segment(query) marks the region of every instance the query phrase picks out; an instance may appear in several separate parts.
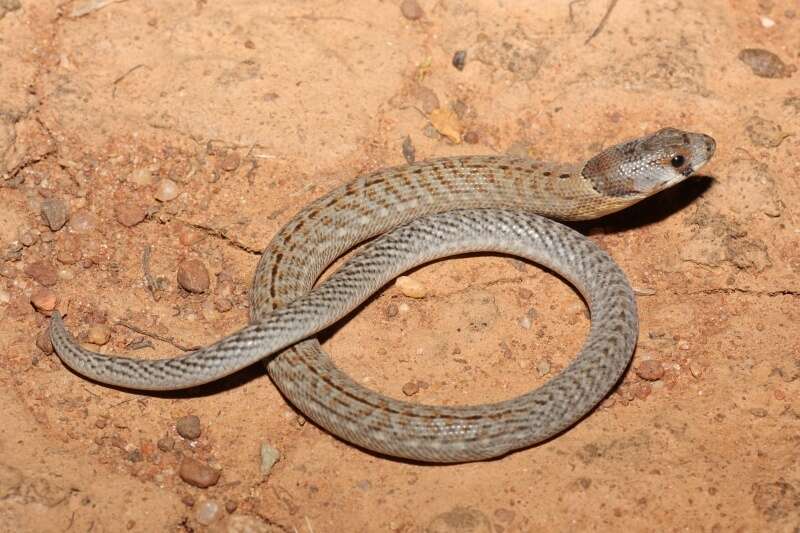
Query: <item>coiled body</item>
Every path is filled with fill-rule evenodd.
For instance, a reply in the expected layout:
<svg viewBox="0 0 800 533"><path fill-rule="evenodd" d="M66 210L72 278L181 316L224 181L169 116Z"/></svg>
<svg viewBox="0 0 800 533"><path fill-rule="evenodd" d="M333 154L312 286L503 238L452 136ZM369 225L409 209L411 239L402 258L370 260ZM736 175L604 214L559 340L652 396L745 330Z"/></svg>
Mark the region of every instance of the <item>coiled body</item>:
<svg viewBox="0 0 800 533"><path fill-rule="evenodd" d="M155 390L183 388L212 381L275 353L266 363L270 375L285 396L315 422L348 441L380 453L423 461L454 462L484 459L539 442L569 427L600 401L620 378L631 358L637 335L637 318L634 297L623 273L601 249L571 229L535 214L571 220L594 218L615 211L678 181L706 162L714 150L713 140L704 135L664 130L654 135L611 148L582 165L551 164L505 157L467 157L442 159L367 174L312 203L289 222L266 249L255 274L251 296L251 325L211 346L179 357L151 360L110 357L81 349L70 337L56 313L50 332L55 349L67 365L90 378L125 387ZM426 406L390 399L362 387L338 370L311 336L348 313L393 277L412 267L440 257L475 251L497 251L521 256L551 268L573 283L588 301L593 319L589 334L576 360L547 384L518 398L494 404L460 407ZM326 282L312 291L316 279L337 257L360 242L385 233L354 256Z"/></svg>

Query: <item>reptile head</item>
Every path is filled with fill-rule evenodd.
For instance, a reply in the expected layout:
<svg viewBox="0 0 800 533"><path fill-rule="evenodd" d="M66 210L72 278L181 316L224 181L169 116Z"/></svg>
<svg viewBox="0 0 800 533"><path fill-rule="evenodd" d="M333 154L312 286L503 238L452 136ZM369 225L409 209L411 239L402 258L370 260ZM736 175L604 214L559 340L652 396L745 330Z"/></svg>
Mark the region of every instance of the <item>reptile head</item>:
<svg viewBox="0 0 800 533"><path fill-rule="evenodd" d="M683 180L703 166L712 156L716 147L715 140L706 134L686 132L671 128L665 128L651 135L610 147L588 161L582 171L582 175L589 181L598 193L613 197L629 197L634 201L650 196Z"/></svg>

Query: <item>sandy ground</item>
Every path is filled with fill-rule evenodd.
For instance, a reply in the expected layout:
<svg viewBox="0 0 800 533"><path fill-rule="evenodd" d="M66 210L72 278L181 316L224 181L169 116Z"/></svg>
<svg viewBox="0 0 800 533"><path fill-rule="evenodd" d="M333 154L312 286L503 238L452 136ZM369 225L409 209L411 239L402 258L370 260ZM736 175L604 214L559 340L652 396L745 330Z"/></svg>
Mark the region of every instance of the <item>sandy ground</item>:
<svg viewBox="0 0 800 533"><path fill-rule="evenodd" d="M0 381L0 529L4 531L457 531L486 532L580 530L673 531L795 531L800 525L800 344L798 338L800 91L800 5L790 0L618 2L602 25L608 1L540 2L420 0L421 13L392 1L261 2L0 0ZM443 155L514 152L549 160L579 161L607 145L668 126L714 135L719 149L706 174L619 215L579 227L615 256L639 294L641 334L633 365L614 394L587 419L554 440L491 462L431 467L379 457L350 446L305 420L280 395L259 367L202 389L173 394L143 395L97 385L67 371L41 340L55 296L71 330L103 351L149 357L182 353L178 346L205 345L246 324L248 284L262 247L301 206L363 171L403 163L402 142L409 137L419 159ZM355 316L327 335L326 346L354 378L391 396L427 403L462 404L509 398L544 382L571 360L589 327L581 300L568 286L532 265L501 257L470 257L436 263L412 274L431 289L425 300L411 300L389 286ZM177 472L187 456L221 471L217 483L205 490L186 483ZM198 259L211 284L202 294L186 292L176 281L179 264ZM201 435L194 440L178 436L175 423L186 414L199 416ZM282 457L267 475L261 472L261 444L276 447ZM452 109L450 129L429 122L435 108ZM451 65L457 50L467 50L463 71ZM142 271L146 252L150 284Z"/></svg>

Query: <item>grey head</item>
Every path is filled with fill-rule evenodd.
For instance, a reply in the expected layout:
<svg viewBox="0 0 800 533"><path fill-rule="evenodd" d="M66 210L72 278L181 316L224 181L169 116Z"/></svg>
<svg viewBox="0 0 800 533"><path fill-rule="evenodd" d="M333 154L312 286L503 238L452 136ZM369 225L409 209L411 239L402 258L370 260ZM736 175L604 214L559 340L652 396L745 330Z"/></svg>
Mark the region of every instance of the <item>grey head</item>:
<svg viewBox="0 0 800 533"><path fill-rule="evenodd" d="M713 138L705 134L688 132L672 128L665 128L651 135L623 143L609 148L589 160L582 169L582 175L591 182L594 189L600 194L613 197L629 197L633 199L642 199L682 181L695 172L708 162L714 153L716 144Z"/></svg>

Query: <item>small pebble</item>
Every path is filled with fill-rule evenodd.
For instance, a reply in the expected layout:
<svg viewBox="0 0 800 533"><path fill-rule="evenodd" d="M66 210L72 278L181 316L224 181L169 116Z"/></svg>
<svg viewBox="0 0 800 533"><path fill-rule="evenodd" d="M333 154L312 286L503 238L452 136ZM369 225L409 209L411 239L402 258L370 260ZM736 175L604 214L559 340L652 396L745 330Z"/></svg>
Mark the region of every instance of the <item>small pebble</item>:
<svg viewBox="0 0 800 533"><path fill-rule="evenodd" d="M180 193L178 185L172 180L166 178L159 181L154 196L157 201L164 202L174 200Z"/></svg>
<svg viewBox="0 0 800 533"><path fill-rule="evenodd" d="M742 49L737 58L751 68L751 71L757 76L765 78L783 78L790 77L795 69L788 66L775 54L767 50L761 49Z"/></svg>
<svg viewBox="0 0 800 533"><path fill-rule="evenodd" d="M64 226L68 219L68 209L64 200L59 198L48 198L42 201L41 212L43 217L49 228L53 231L57 231Z"/></svg>
<svg viewBox="0 0 800 533"><path fill-rule="evenodd" d="M97 223L96 216L85 210L80 210L70 217L70 221L69 228L80 234L85 234L93 231Z"/></svg>
<svg viewBox="0 0 800 533"><path fill-rule="evenodd" d="M225 510L229 513L233 513L237 510L238 506L238 503L234 501L230 500L227 500L225 504Z"/></svg>
<svg viewBox="0 0 800 533"><path fill-rule="evenodd" d="M696 379L700 378L702 374L702 367L700 367L697 363L693 362L692 361L689 365L689 370L692 376Z"/></svg>
<svg viewBox="0 0 800 533"><path fill-rule="evenodd" d="M57 281L57 271L53 265L45 261L40 260L32 263L25 267L25 273L28 275L40 284L46 287L54 286Z"/></svg>
<svg viewBox="0 0 800 533"><path fill-rule="evenodd" d="M775 26L775 21L769 17L765 16L759 16L760 20L762 27L763 27L767 29L771 28Z"/></svg>
<svg viewBox="0 0 800 533"><path fill-rule="evenodd" d="M536 371L538 376L543 377L549 374L551 370L552 365L549 359L543 358L536 362Z"/></svg>
<svg viewBox="0 0 800 533"><path fill-rule="evenodd" d="M234 151L230 151L219 163L221 169L227 172L231 172L236 170L240 164L240 157L238 153Z"/></svg>
<svg viewBox="0 0 800 533"><path fill-rule="evenodd" d="M143 459L143 455L141 451L137 449L133 450L132 450L127 453L126 458L129 462L137 463L142 461Z"/></svg>
<svg viewBox="0 0 800 533"><path fill-rule="evenodd" d="M55 308L58 302L57 295L52 290L44 288L40 288L33 291L30 298L30 302L36 310L48 316Z"/></svg>
<svg viewBox="0 0 800 533"><path fill-rule="evenodd" d="M95 427L99 429L103 429L106 428L108 421L106 418L98 418L95 422Z"/></svg>
<svg viewBox="0 0 800 533"><path fill-rule="evenodd" d="M75 234L66 234L58 245L58 249L56 257L59 262L63 264L70 265L74 264L80 261L82 257L82 247L80 237Z"/></svg>
<svg viewBox="0 0 800 533"><path fill-rule="evenodd" d="M416 382L410 381L403 385L402 392L407 396L413 396L419 392L419 386Z"/></svg>
<svg viewBox="0 0 800 533"><path fill-rule="evenodd" d="M192 415L187 415L178 419L176 423L176 429L179 435L184 438L190 440L195 440L201 436L201 425L199 417Z"/></svg>
<svg viewBox="0 0 800 533"><path fill-rule="evenodd" d="M652 385L648 382L642 382L635 385L633 389L633 395L638 399L643 400L647 398L652 392Z"/></svg>
<svg viewBox="0 0 800 533"><path fill-rule="evenodd" d="M687 351L690 349L690 345L688 341L683 340L678 343L678 348L683 351Z"/></svg>
<svg viewBox="0 0 800 533"><path fill-rule="evenodd" d="M260 457L261 461L260 466L261 473L264 477L268 476L275 464L279 461L281 456L279 450L264 442L260 447Z"/></svg>
<svg viewBox="0 0 800 533"><path fill-rule="evenodd" d="M642 379L649 381L657 381L663 377L665 370L661 362L654 359L649 359L641 362L635 369L636 374Z"/></svg>
<svg viewBox="0 0 800 533"><path fill-rule="evenodd" d="M399 313L403 314L409 312L411 308L410 307L407 303L404 302L398 305L398 309Z"/></svg>
<svg viewBox="0 0 800 533"><path fill-rule="evenodd" d="M397 316L399 312L398 306L396 304L392 303L388 305L387 305L385 309L385 313L388 318L392 318Z"/></svg>
<svg viewBox="0 0 800 533"><path fill-rule="evenodd" d="M466 60L467 53L466 50L459 50L454 53L452 60L452 65L461 72L464 69Z"/></svg>
<svg viewBox="0 0 800 533"><path fill-rule="evenodd" d="M20 233L19 240L24 247L29 247L35 244L38 240L38 234L30 230L25 230Z"/></svg>
<svg viewBox="0 0 800 533"><path fill-rule="evenodd" d="M139 187L147 186L153 183L153 176L151 171L147 167L143 167L133 171L128 177L128 181Z"/></svg>
<svg viewBox="0 0 800 533"><path fill-rule="evenodd" d="M38 333L35 341L36 345L41 351L47 355L52 354L54 350L52 344L50 337L50 331L48 327Z"/></svg>
<svg viewBox="0 0 800 533"><path fill-rule="evenodd" d="M214 300L214 307L218 312L223 313L227 312L231 310L233 306L231 299L226 297L221 297Z"/></svg>
<svg viewBox="0 0 800 533"><path fill-rule="evenodd" d="M183 245L190 246L199 241L203 239L203 235L199 232L187 227L182 228L178 235L179 242Z"/></svg>
<svg viewBox="0 0 800 533"><path fill-rule="evenodd" d="M105 345L110 340L111 334L111 329L106 324L92 324L88 331L86 341L99 346Z"/></svg>
<svg viewBox="0 0 800 533"><path fill-rule="evenodd" d="M196 506L195 515L195 520L202 525L209 525L216 521L221 515L221 507L215 500L205 500Z"/></svg>
<svg viewBox="0 0 800 533"><path fill-rule="evenodd" d="M169 452L173 450L175 443L174 439L168 436L158 439L157 444L158 449L164 452Z"/></svg>
<svg viewBox="0 0 800 533"><path fill-rule="evenodd" d="M426 287L420 282L408 276L399 276L395 283L397 287L403 295L412 298L424 298L427 293Z"/></svg>
<svg viewBox="0 0 800 533"><path fill-rule="evenodd" d="M210 279L209 274L205 266L200 260L193 259L184 261L179 265L177 273L177 280L179 285L188 292L195 293L204 293L209 289L210 283Z"/></svg>
<svg viewBox="0 0 800 533"><path fill-rule="evenodd" d="M436 109L440 107L440 102L438 97L432 89L423 86L418 88L416 92L416 96L420 101L421 107L425 114L429 114Z"/></svg>
<svg viewBox="0 0 800 533"><path fill-rule="evenodd" d="M116 212L116 220L122 225L126 227L132 227L142 222L146 217L146 210L141 206L130 204L124 204L117 207Z"/></svg>
<svg viewBox="0 0 800 533"><path fill-rule="evenodd" d="M479 135L476 131L472 130L468 131L464 134L463 139L466 143L471 144L476 144L478 143L480 139Z"/></svg>
<svg viewBox="0 0 800 533"><path fill-rule="evenodd" d="M401 12L404 17L410 20L419 20L424 14L424 13L416 0L403 0L400 6Z"/></svg>
<svg viewBox="0 0 800 533"><path fill-rule="evenodd" d="M207 488L216 484L220 477L221 472L213 468L208 465L190 457L184 457L179 468L179 475L183 481L191 485L201 488Z"/></svg>
<svg viewBox="0 0 800 533"><path fill-rule="evenodd" d="M408 164L414 164L416 157L416 152L415 147L412 140L410 136L406 136L403 142L402 147L402 153L405 159Z"/></svg>

